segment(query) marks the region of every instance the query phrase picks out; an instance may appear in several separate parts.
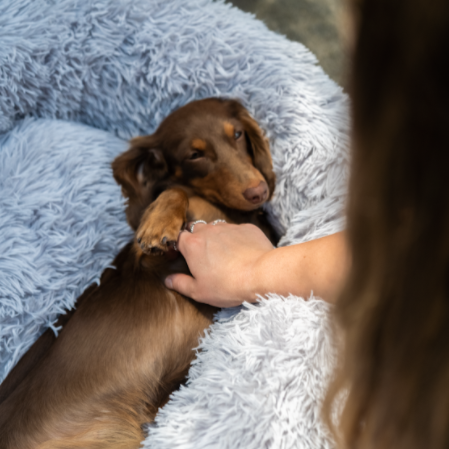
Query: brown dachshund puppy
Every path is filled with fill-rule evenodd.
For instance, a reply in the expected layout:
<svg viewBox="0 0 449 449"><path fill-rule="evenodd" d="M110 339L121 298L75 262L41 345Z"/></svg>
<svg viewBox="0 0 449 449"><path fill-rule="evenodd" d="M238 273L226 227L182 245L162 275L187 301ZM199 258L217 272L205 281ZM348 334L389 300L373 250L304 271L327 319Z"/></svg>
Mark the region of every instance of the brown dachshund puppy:
<svg viewBox="0 0 449 449"><path fill-rule="evenodd" d="M65 324L57 340L45 333L11 372L0 391L0 449L138 448L144 437L142 425L153 420L158 410L185 378L199 339L211 322L215 309L193 301L164 287L163 278L170 273L188 270L184 260L172 247L186 222L198 219L209 221L220 218L235 223L249 222L260 226L273 242L277 239L258 208L272 196L275 179L268 145L256 123L237 101L208 99L188 104L167 117L153 135L133 139L129 150L113 162L113 174L128 199L127 218L136 233L135 239L122 250L113 262L116 269L105 269L99 286L90 287L79 299L76 311L62 319Z"/></svg>

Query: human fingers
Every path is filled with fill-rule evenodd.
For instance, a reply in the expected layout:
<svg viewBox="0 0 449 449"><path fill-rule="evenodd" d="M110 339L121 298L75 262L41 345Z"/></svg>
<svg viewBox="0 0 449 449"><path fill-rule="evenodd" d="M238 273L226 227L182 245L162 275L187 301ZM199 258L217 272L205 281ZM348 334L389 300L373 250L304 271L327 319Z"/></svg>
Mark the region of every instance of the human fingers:
<svg viewBox="0 0 449 449"><path fill-rule="evenodd" d="M178 292L182 294L191 298L196 299L195 297L196 283L195 279L191 276L181 273L176 273L178 274L173 274L166 277L164 281L165 286L170 289Z"/></svg>
<svg viewBox="0 0 449 449"><path fill-rule="evenodd" d="M187 229L182 231L178 236L177 247L183 256L187 258L188 254L194 253L197 251L199 246L200 246L203 239L199 238L197 232L192 233L187 230ZM194 226L201 226L205 227L207 225L199 223Z"/></svg>
<svg viewBox="0 0 449 449"><path fill-rule="evenodd" d="M165 286L171 290L174 290L182 295L186 296L195 300L199 302L203 302L201 296L198 291L197 281L191 276L187 274L180 273L176 273L168 276L164 279Z"/></svg>

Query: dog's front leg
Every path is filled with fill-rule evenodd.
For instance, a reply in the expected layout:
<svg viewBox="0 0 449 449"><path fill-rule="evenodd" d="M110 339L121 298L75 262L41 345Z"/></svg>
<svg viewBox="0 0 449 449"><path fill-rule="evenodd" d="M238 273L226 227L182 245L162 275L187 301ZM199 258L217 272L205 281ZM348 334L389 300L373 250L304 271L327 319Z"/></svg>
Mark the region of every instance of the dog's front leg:
<svg viewBox="0 0 449 449"><path fill-rule="evenodd" d="M178 238L179 233L182 229L187 219L187 213L189 202L187 193L182 188L172 188L161 193L155 201L145 210L136 233L136 239L141 248L145 253L157 255L167 251L174 246Z"/></svg>

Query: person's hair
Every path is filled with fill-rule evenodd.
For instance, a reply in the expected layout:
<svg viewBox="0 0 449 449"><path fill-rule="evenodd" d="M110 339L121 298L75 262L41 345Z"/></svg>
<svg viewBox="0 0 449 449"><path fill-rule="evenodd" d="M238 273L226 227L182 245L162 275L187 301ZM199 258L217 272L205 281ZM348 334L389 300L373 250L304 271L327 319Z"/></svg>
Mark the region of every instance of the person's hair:
<svg viewBox="0 0 449 449"><path fill-rule="evenodd" d="M348 236L352 259L352 267L344 290L337 302L335 313L343 338L340 361L323 408L328 419L336 402L347 396L334 430L342 448L359 449L449 449L449 0L360 0L353 3L358 19L350 82L353 124L351 177L348 210Z"/></svg>

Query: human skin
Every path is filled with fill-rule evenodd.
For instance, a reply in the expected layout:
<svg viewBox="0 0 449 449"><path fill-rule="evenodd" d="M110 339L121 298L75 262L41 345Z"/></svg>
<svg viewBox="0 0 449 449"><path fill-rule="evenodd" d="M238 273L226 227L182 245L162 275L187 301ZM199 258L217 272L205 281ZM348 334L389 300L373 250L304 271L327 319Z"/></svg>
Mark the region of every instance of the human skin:
<svg viewBox="0 0 449 449"><path fill-rule="evenodd" d="M315 240L287 247L275 248L259 228L250 224L237 225L222 223L216 225L197 223L192 233L185 231L179 235L178 248L185 258L192 275L176 274L168 276L165 281L167 287L196 300L219 307L231 307L239 305L244 301L251 302L257 301L258 295L264 295L271 292L286 296L290 294L307 298L312 293L332 304L339 295L349 269L350 263L345 234L341 232Z"/></svg>

